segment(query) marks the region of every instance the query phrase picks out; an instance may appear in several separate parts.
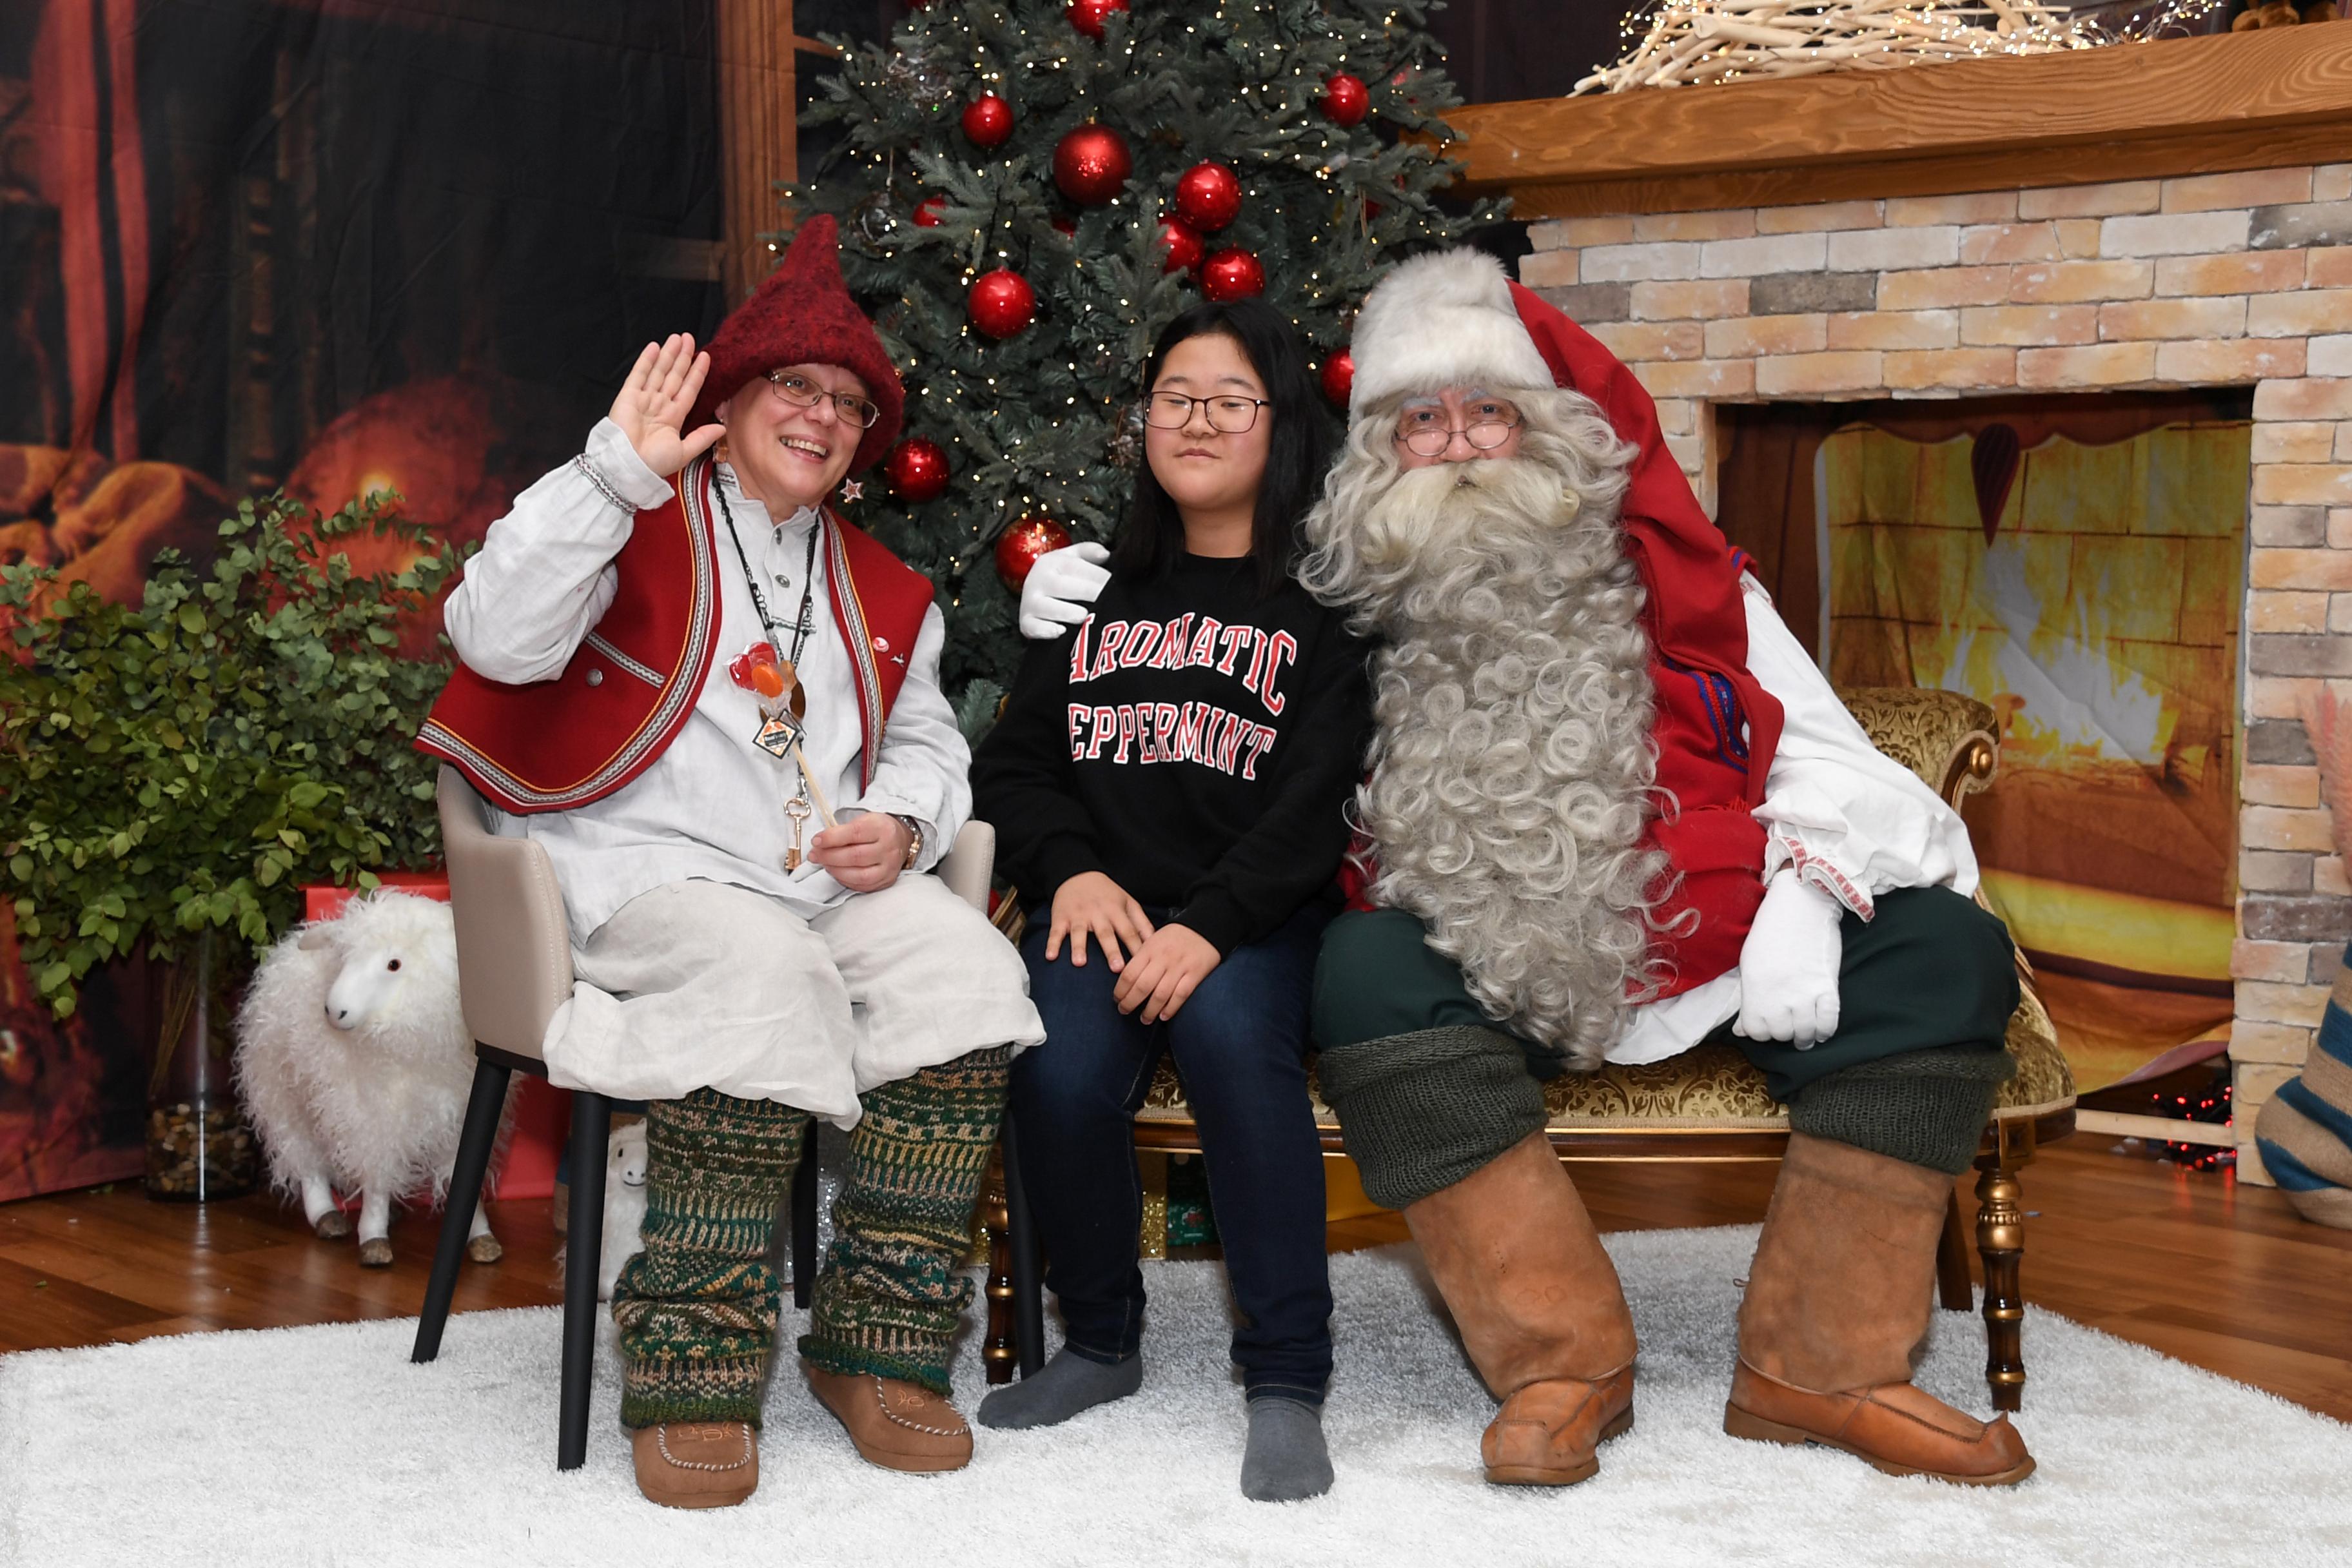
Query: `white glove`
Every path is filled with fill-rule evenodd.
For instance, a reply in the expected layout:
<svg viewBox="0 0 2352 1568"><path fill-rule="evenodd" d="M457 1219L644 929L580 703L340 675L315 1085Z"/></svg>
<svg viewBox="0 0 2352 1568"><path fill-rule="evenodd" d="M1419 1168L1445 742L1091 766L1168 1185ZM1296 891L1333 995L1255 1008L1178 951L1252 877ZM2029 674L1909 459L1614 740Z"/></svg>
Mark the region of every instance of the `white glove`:
<svg viewBox="0 0 2352 1568"><path fill-rule="evenodd" d="M1734 1032L1748 1039L1790 1042L1801 1050L1832 1036L1839 1026L1843 906L1832 897L1801 879L1792 868L1783 868L1771 880L1744 942L1739 963L1742 1000Z"/></svg>
<svg viewBox="0 0 2352 1568"><path fill-rule="evenodd" d="M1023 587L1018 623L1020 634L1030 640L1048 640L1086 618L1091 604L1111 578L1104 565L1109 552L1100 543L1084 542L1066 546L1044 554L1034 563Z"/></svg>

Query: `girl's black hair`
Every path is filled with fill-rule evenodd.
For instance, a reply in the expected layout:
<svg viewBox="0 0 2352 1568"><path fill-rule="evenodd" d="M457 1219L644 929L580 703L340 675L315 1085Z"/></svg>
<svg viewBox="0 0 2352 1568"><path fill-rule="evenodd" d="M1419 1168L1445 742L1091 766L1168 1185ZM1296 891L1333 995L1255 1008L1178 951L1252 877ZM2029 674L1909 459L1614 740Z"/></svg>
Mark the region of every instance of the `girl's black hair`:
<svg viewBox="0 0 2352 1568"><path fill-rule="evenodd" d="M1234 341L1261 380L1271 405L1259 413L1271 423L1266 465L1258 489L1251 552L1260 597L1272 595L1291 574L1299 553L1298 525L1316 498L1338 442L1337 431L1319 395L1298 338L1284 316L1260 299L1201 303L1178 315L1160 333L1144 369L1143 392L1148 395L1175 346L1196 336L1223 335ZM1127 515L1112 546L1109 567L1118 576L1141 579L1170 570L1186 552L1180 511L1145 460L1140 468Z"/></svg>

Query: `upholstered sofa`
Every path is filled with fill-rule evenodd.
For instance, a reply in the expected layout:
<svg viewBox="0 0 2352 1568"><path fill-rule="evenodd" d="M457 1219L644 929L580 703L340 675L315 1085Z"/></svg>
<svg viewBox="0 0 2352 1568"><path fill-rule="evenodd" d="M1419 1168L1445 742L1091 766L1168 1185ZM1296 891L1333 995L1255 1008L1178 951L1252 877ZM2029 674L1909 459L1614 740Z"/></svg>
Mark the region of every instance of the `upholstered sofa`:
<svg viewBox="0 0 2352 1568"><path fill-rule="evenodd" d="M1777 1161L1788 1136L1787 1112L1766 1093L1762 1077L1732 1047L1703 1047L1665 1061L1562 1077L1547 1087L1550 1136L1563 1161ZM2019 1069L2003 1089L1979 1146L1974 1239L1984 1267L1989 1385L1997 1409L2019 1410L2024 1380L2021 1344L2023 1305L2018 1285L2024 1223L2018 1173L2041 1142L2072 1133L2075 1096L2073 1077L2021 956L2021 1000L2009 1025L2007 1043ZM1881 750L1908 766L1954 805L1993 782L1998 760L1994 714L1987 705L1952 691L1868 687L1840 693ZM1009 1382L1024 1355L1018 1320L1037 1322L1033 1267L1016 1269L1002 1180L992 1183L981 1216L991 1241L990 1319L985 1355L991 1383ZM1164 1058L1135 1129L1139 1150L1198 1153L1198 1136L1172 1065ZM1956 1190L1938 1258L1938 1290L1945 1308L1964 1310L1972 1300L1966 1222ZM1343 1157L1339 1124L1318 1095L1315 1107L1327 1156ZM1146 1255L1164 1251L1165 1205L1147 1205Z"/></svg>

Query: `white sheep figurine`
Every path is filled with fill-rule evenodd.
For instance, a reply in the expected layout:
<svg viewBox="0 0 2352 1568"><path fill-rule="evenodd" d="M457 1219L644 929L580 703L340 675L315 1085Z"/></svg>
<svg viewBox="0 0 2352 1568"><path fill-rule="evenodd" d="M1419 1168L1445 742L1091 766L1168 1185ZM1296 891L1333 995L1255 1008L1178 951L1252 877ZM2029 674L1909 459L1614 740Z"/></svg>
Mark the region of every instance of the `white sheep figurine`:
<svg viewBox="0 0 2352 1568"><path fill-rule="evenodd" d="M281 939L258 967L237 1016L235 1076L268 1156L274 1187L301 1198L308 1222L321 1238L350 1235L351 1222L336 1205L335 1189L360 1194L359 1249L362 1267L387 1267L394 1259L387 1228L392 1200L425 1194L443 1199L451 1178L475 1068L471 1039L460 1009L454 926L446 903L381 889L347 905L340 919L307 924ZM503 1252L478 1203L468 1234L467 1254L478 1263L495 1262Z"/></svg>
<svg viewBox="0 0 2352 1568"><path fill-rule="evenodd" d="M609 1136L604 1214L599 1260L599 1300L610 1300L616 1279L628 1259L643 1250L641 1229L647 1206L646 1178L648 1153L646 1128L640 1119L612 1129Z"/></svg>

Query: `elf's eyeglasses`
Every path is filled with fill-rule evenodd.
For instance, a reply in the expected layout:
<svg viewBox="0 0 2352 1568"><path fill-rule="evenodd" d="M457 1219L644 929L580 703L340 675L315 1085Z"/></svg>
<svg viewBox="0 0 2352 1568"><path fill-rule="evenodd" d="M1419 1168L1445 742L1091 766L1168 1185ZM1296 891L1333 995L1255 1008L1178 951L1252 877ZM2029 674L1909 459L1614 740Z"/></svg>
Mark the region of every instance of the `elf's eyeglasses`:
<svg viewBox="0 0 2352 1568"><path fill-rule="evenodd" d="M1438 458L1449 447L1455 434L1463 436L1474 448L1484 451L1502 447L1523 420L1516 405L1500 399L1483 399L1467 405L1463 411L1464 426L1450 427L1441 406L1417 406L1400 414L1395 440L1419 457Z"/></svg>
<svg viewBox="0 0 2352 1568"><path fill-rule="evenodd" d="M1181 429L1190 423L1194 406L1203 407L1210 426L1222 433L1242 434L1253 429L1260 409L1271 406L1270 401L1229 395L1208 397L1194 397L1171 392L1149 394L1144 405L1145 421L1151 427L1168 430Z"/></svg>
<svg viewBox="0 0 2352 1568"><path fill-rule="evenodd" d="M783 371L772 371L764 375L779 398L794 406L814 407L829 395L842 419L861 428L871 428L881 416L879 406L865 397L847 393L830 393L797 374Z"/></svg>

